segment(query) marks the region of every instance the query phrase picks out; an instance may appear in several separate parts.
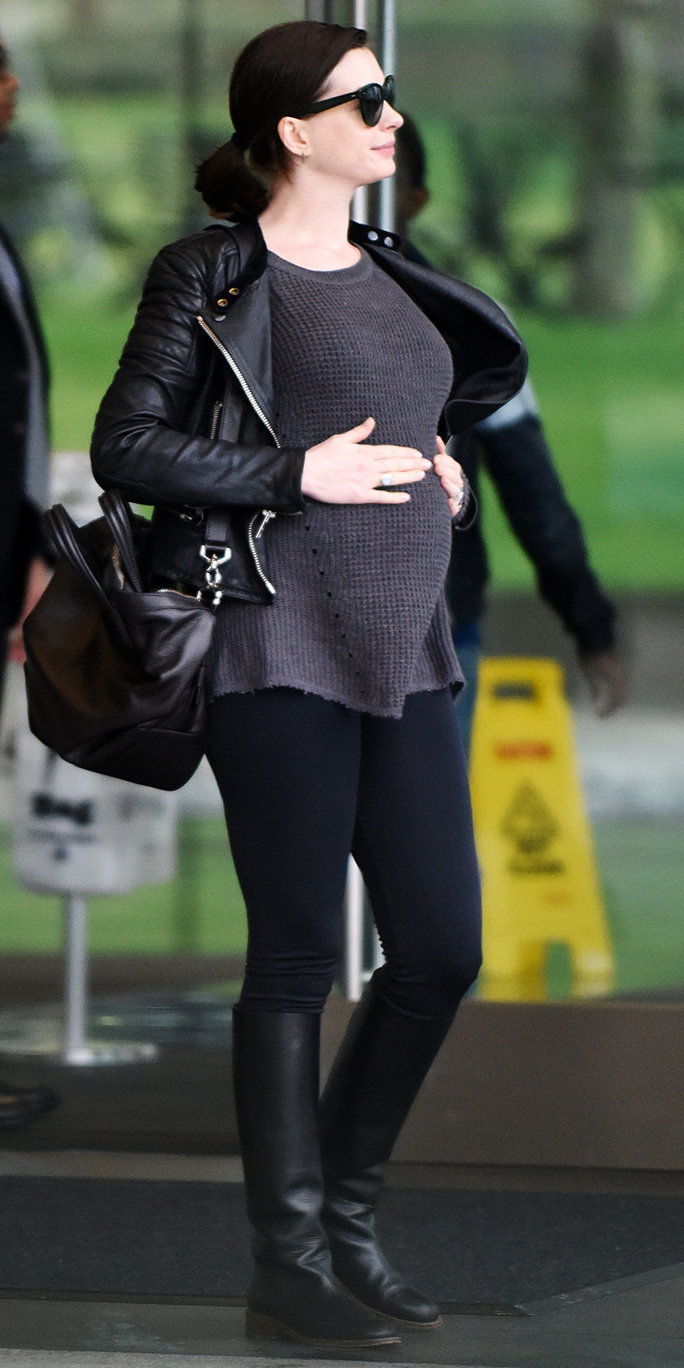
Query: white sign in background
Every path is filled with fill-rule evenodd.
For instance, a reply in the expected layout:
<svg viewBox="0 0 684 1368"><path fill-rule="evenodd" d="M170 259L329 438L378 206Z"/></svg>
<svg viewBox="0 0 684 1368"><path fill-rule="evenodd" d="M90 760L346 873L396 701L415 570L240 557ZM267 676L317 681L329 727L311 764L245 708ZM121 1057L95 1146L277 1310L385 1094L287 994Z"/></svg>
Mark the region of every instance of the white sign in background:
<svg viewBox="0 0 684 1368"><path fill-rule="evenodd" d="M22 666L8 666L2 712L2 765L3 809L11 819L14 868L20 882L37 892L73 894L124 894L143 884L167 882L175 875L176 795L98 775L72 766L47 749L29 732ZM98 491L83 453L61 453L53 465L54 500L63 502L79 524L99 516Z"/></svg>

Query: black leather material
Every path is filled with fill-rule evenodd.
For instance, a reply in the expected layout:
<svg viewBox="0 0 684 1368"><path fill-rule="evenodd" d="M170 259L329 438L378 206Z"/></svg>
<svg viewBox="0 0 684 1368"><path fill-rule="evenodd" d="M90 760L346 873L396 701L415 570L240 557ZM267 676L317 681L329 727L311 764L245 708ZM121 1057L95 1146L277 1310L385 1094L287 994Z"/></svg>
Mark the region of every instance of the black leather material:
<svg viewBox="0 0 684 1368"><path fill-rule="evenodd" d="M267 562L267 537L258 537L262 508L289 514L302 511L301 477L304 449L279 449L267 424L272 424L272 402L263 390L270 370L270 320L267 285L260 279L267 257L258 226L230 229L218 225L163 249L152 265L118 371L99 409L91 449L94 476L106 488L119 486L128 499L155 506L147 562L149 576L199 587L204 574L199 552L203 539L204 509L222 507L228 510L232 554L224 575L224 594L255 602L269 602L272 597ZM220 349L227 346L266 422L259 415Z"/></svg>
<svg viewBox="0 0 684 1368"><path fill-rule="evenodd" d="M24 625L28 709L30 728L48 748L79 767L166 790L180 788L196 769L206 747L207 713L204 664L213 634L214 614L194 598L169 590L142 592L138 566L139 546L150 534L144 519L131 517L123 500L110 492L101 499L105 516L78 529L59 504L45 518L58 560L53 578Z"/></svg>
<svg viewBox="0 0 684 1368"><path fill-rule="evenodd" d="M274 418L269 290L266 247L257 221L237 225L216 225L164 248L151 266L136 319L117 373L100 406L91 449L94 474L103 487L120 486L128 499L156 506L149 549L149 574L199 584L202 571L198 556L203 518L195 510L222 505L230 509L232 556L225 579L225 593L251 601L268 602L272 596L267 563L268 531L258 538L262 509L292 515L302 511L301 477L305 451L301 448L278 449ZM443 437L486 416L515 393L525 377L526 355L517 333L501 310L478 290L404 259L378 230L352 224L350 232L412 297L443 332L454 358L455 384L441 423Z"/></svg>
<svg viewBox="0 0 684 1368"><path fill-rule="evenodd" d="M245 1176L248 1213L254 1229L255 1270L248 1294L247 1328L250 1335L270 1335L329 1346L369 1346L399 1342L395 1333L359 1307L343 1292L333 1275L327 1239L321 1225L322 1183L317 1115L320 1023L319 1014L263 1012L237 1007L233 1015L233 1063L236 1110Z"/></svg>
<svg viewBox="0 0 684 1368"><path fill-rule="evenodd" d="M383 1169L421 1084L446 1035L452 1019L426 1020L399 1013L379 996L372 981L355 1010L328 1079L320 1104L321 1145L325 1185L323 1223L329 1237L334 1271L342 1284L362 1305L407 1328L419 1330L437 1328L441 1322L438 1305L409 1285L388 1261L378 1243L375 1228L375 1208L382 1184Z"/></svg>

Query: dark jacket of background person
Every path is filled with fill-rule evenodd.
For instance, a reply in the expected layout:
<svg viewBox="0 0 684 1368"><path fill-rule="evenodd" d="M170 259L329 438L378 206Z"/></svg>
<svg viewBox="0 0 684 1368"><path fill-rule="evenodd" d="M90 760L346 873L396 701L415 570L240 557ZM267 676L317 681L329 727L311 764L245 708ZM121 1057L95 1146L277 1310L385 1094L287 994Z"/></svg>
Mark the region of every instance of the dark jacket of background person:
<svg viewBox="0 0 684 1368"><path fill-rule="evenodd" d="M500 410L460 435L453 453L459 460L481 508L480 475L483 468L491 479L513 533L533 565L540 594L560 618L575 641L580 657L614 649L616 608L603 591L591 567L581 524L567 499L540 421L532 389L529 382ZM478 622L485 614L489 565L481 514L454 539L447 581L447 598L456 629ZM429 266L427 259L409 242L403 246L406 258Z"/></svg>
<svg viewBox="0 0 684 1368"><path fill-rule="evenodd" d="M153 263L117 375L104 398L96 422L91 451L94 475L103 486L119 486L131 500L155 504L149 573L154 576L201 585L203 524L198 508L230 506L230 560L223 570L223 593L252 601L269 601L272 591L268 575L264 511L295 513L303 508L300 486L304 449L279 450L273 417L270 322L266 247L257 221L230 227L216 226L164 248ZM350 235L413 297L449 343L454 361L454 387L444 410L444 438L492 412L521 387L526 369L526 353L507 315L476 289L409 262L397 250L398 239L363 225L352 225ZM459 340L466 331L470 343L466 355Z"/></svg>
<svg viewBox="0 0 684 1368"><path fill-rule="evenodd" d="M627 692L626 669L616 643L616 609L603 590L592 568L580 522L567 499L537 411L531 384L527 380L519 392L492 416L478 422L451 444L452 452L463 468L481 511L480 474L483 468L490 478L514 535L532 563L540 593L572 636L598 715L608 715L624 703ZM454 537L446 589L456 648L467 662L466 648L479 652L479 624L485 612L489 566L481 512ZM426 257L407 239L402 246L407 259L430 267Z"/></svg>
<svg viewBox="0 0 684 1368"><path fill-rule="evenodd" d="M527 386L495 416L461 436L455 453L477 495L482 468L490 478L514 535L533 565L540 595L556 613L574 639L581 657L614 649L616 609L602 589L590 565L580 521L567 500L537 413L531 388ZM481 517L454 540L447 582L447 595L455 624L460 628L483 617L489 567Z"/></svg>
<svg viewBox="0 0 684 1368"><path fill-rule="evenodd" d="M24 477L29 429L30 360L22 331L0 275L0 632L4 633L16 622L21 610L29 567L34 556L46 554L39 509L31 505L24 496ZM47 407L48 366L44 342L30 285L17 253L5 231L0 227L0 242L10 257L21 283L24 308L33 334L39 359L43 395Z"/></svg>

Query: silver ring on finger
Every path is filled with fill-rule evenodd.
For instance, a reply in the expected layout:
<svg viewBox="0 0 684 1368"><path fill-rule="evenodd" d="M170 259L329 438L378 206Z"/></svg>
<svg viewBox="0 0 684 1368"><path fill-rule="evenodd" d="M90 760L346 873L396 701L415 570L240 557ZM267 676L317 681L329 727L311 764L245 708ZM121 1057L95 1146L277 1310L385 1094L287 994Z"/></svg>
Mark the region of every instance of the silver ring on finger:
<svg viewBox="0 0 684 1368"><path fill-rule="evenodd" d="M384 472L380 477L380 486L384 488L391 488L394 484L394 476L388 472Z"/></svg>

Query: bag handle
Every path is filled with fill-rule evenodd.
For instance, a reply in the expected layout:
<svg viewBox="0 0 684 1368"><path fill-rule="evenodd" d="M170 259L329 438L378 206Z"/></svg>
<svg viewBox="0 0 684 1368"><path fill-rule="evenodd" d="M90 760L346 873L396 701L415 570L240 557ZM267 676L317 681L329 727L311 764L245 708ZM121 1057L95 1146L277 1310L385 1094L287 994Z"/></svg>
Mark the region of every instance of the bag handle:
<svg viewBox="0 0 684 1368"><path fill-rule="evenodd" d="M108 598L85 557L78 542L78 528L62 504L57 504L44 513L44 519L49 537L58 556L66 560L78 574L82 576L101 600L112 610Z"/></svg>
<svg viewBox="0 0 684 1368"><path fill-rule="evenodd" d="M138 592L143 592L143 587L133 537L130 508L118 489L113 489L104 492L99 498L99 502L118 549L124 571L133 589Z"/></svg>
<svg viewBox="0 0 684 1368"><path fill-rule="evenodd" d="M58 503L44 514L46 529L57 554L68 562L88 583L101 600L111 611L111 603L80 547L78 536L79 530L64 506ZM129 505L117 488L105 492L98 498L101 508L118 550L123 571L134 591L143 592L143 585L138 564ZM208 588L218 591L218 585L208 578L212 569L212 558L216 561L215 548L223 548L224 553L217 563L229 558L231 553L228 545L229 509L209 509L205 530L205 557L210 563L207 572ZM214 603L220 600L220 594L214 597Z"/></svg>

